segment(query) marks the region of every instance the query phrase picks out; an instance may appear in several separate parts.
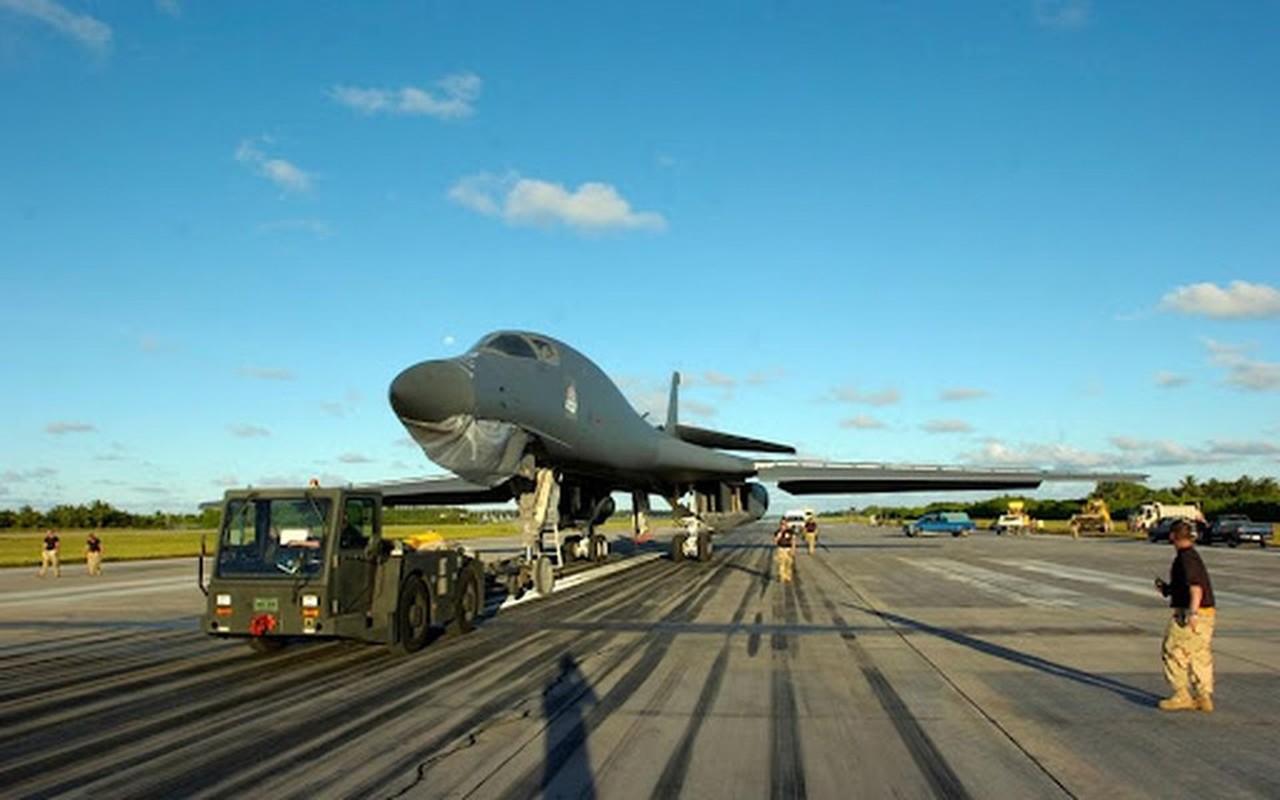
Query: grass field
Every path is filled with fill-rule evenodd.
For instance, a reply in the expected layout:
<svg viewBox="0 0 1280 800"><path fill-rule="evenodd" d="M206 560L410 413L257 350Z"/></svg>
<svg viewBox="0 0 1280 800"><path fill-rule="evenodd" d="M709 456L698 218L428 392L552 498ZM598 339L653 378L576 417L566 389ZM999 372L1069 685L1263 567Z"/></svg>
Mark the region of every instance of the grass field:
<svg viewBox="0 0 1280 800"><path fill-rule="evenodd" d="M198 556L201 550L201 540L206 538L210 552L214 549L216 532L212 530L168 531L122 529L108 529L98 533L104 548L104 562ZM385 530L389 538L405 538L434 531L449 541L487 537L515 536L517 532L514 521L476 525L414 525L390 526ZM29 566L39 568L44 530L12 531L0 533L0 567ZM87 530L58 530L61 541L61 560L64 565L84 564Z"/></svg>
<svg viewBox="0 0 1280 800"><path fill-rule="evenodd" d="M168 531L109 529L100 533L104 548L104 562L163 558L194 557L200 553L202 539L206 539L211 552L214 546L215 530ZM516 536L518 532L514 521L474 525L458 524L389 526L386 531L388 538L402 538L434 532L451 541L490 537ZM0 533L0 567L27 566L38 569L44 530L31 531L11 531ZM59 531L63 565L83 564L85 560L84 543L88 533L87 529ZM627 534L630 530L629 514L605 523L604 531L615 534ZM1069 535L1067 521L1048 521L1041 533ZM865 517L822 517L819 522L830 524L851 522L865 524ZM1121 527L1112 536L1119 537L1142 538L1142 534L1127 534ZM978 520L980 530L984 531L991 525L989 520ZM656 526L670 525L670 520L654 520ZM901 527L899 523L883 525L885 529Z"/></svg>

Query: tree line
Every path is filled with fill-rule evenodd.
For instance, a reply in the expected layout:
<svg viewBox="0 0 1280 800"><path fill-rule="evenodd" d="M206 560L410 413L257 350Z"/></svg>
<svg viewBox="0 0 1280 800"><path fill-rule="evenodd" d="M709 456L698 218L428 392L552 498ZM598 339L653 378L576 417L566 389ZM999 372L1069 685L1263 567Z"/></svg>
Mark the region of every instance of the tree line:
<svg viewBox="0 0 1280 800"><path fill-rule="evenodd" d="M1258 521L1280 521L1280 483L1275 478L1243 476L1235 480L1212 479L1202 482L1189 474L1175 487L1155 489L1133 482L1100 482L1090 497L1105 499L1113 519L1122 521L1141 504L1151 502L1182 504L1198 503L1208 520L1225 513L1243 513ZM974 502L964 503L940 501L921 507L900 507L876 505L853 510L857 513L896 517L914 517L933 510L965 511L974 518L994 518L1006 512L1009 500L1022 500L1026 510L1034 518L1048 520L1066 520L1079 511L1087 498L1056 500L1035 499L1016 495L1002 495Z"/></svg>
<svg viewBox="0 0 1280 800"><path fill-rule="evenodd" d="M1122 520L1143 502L1198 503L1208 519L1224 513L1244 513L1259 521L1280 521L1280 483L1275 478L1243 476L1231 481L1212 479L1202 482L1188 474L1175 488L1155 489L1133 482L1103 482L1090 497L1104 498L1115 520ZM190 514L175 514L158 511L145 516L121 510L99 499L86 505L57 505L43 512L26 505L16 510L0 509L0 529L57 529L118 528L169 530L176 529L209 529L218 527L221 512L216 506ZM974 502L941 501L915 507L874 505L848 509L854 513L894 517L914 517L932 510L966 511L974 518L994 518L1005 512L1010 500L1022 500L1029 515L1041 520L1066 520L1079 511L1086 498L1063 500L1039 500L1016 495L1003 495ZM384 523L390 525L417 524L473 524L514 518L514 509L472 509L453 507L384 508ZM666 517L668 513L654 509L651 517Z"/></svg>

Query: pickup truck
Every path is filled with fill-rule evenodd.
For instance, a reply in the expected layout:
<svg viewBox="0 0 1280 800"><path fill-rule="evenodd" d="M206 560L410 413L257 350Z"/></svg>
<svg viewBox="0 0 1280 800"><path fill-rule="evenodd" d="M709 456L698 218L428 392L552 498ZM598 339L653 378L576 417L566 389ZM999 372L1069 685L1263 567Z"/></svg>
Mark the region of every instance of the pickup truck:
<svg viewBox="0 0 1280 800"><path fill-rule="evenodd" d="M1203 542L1210 545L1219 542L1223 542L1234 548L1243 542L1255 542L1264 549L1273 534L1271 524L1251 521L1248 516L1240 514L1226 514L1216 518L1203 535Z"/></svg>
<svg viewBox="0 0 1280 800"><path fill-rule="evenodd" d="M903 527L904 533L910 537L925 534L941 534L945 533L957 537L971 533L977 527L966 512L951 512L936 511L926 513L917 519L906 523Z"/></svg>

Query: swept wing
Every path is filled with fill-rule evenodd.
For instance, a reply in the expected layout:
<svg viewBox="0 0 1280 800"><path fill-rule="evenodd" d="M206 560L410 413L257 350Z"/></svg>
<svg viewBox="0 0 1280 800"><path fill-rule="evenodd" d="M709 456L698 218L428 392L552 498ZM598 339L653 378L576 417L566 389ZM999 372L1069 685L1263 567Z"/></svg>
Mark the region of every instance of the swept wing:
<svg viewBox="0 0 1280 800"><path fill-rule="evenodd" d="M985 467L973 468L940 465L789 461L764 461L756 463L758 479L778 484L782 490L795 495L878 493L929 491L1036 489L1042 482L1142 481L1147 475L1116 472L1083 472L1022 468Z"/></svg>

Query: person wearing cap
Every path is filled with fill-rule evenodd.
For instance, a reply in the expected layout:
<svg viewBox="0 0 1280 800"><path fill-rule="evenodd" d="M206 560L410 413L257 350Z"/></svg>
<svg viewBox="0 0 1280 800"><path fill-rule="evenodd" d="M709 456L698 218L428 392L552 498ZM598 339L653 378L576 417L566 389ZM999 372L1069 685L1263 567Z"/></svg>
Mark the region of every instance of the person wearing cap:
<svg viewBox="0 0 1280 800"><path fill-rule="evenodd" d="M60 559L60 537L50 528L45 534L41 554L41 567L37 577L44 577L49 567L53 567L55 576L59 578L61 574Z"/></svg>
<svg viewBox="0 0 1280 800"><path fill-rule="evenodd" d="M1207 712L1213 711L1214 672L1211 647L1216 615L1214 594L1208 571L1194 545L1195 534L1192 525L1187 520L1177 520L1170 529L1170 542L1176 551L1168 582L1158 577L1155 581L1156 589L1169 598L1172 611L1162 645L1162 657L1165 675L1173 691L1171 696L1159 701L1158 706L1163 711L1196 710Z"/></svg>
<svg viewBox="0 0 1280 800"><path fill-rule="evenodd" d="M100 576L102 573L101 565L103 556L103 548L101 539L97 536L96 532L92 531L87 535L86 546L86 563L88 576Z"/></svg>
<svg viewBox="0 0 1280 800"><path fill-rule="evenodd" d="M784 517L774 535L775 557L780 583L792 583L794 576L794 568L796 548L796 538L788 522Z"/></svg>

